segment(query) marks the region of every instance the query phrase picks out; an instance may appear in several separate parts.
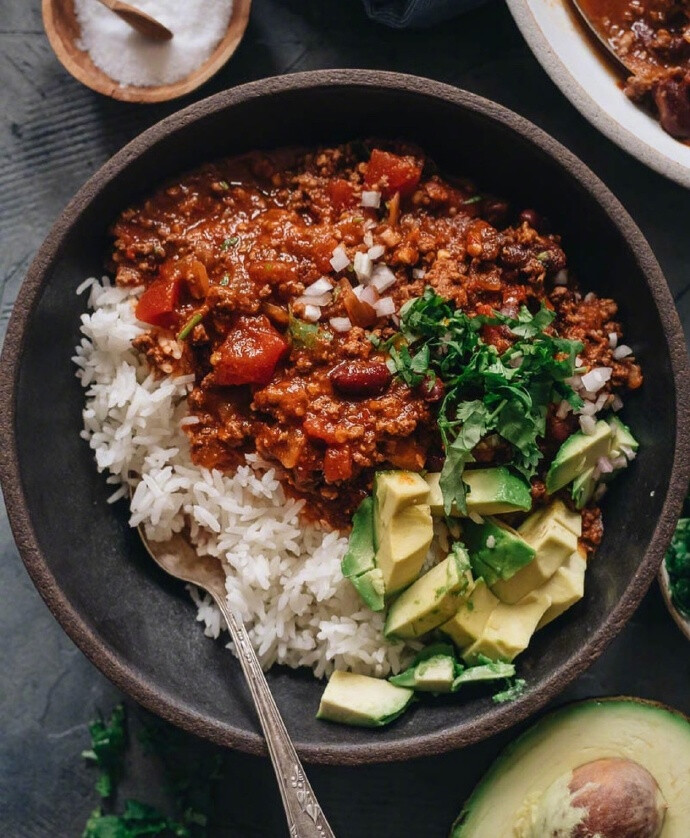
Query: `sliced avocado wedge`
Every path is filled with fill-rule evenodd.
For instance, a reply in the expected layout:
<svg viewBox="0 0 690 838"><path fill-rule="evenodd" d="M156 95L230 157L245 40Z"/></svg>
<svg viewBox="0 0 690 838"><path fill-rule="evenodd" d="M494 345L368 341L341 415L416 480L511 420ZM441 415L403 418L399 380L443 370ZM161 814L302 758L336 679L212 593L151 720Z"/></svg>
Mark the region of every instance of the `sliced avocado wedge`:
<svg viewBox="0 0 690 838"><path fill-rule="evenodd" d="M510 662L526 648L540 620L551 604L550 597L535 590L516 603L511 605L500 602L491 613L479 638L462 651L462 658L469 664L476 663L482 655L491 659Z"/></svg>
<svg viewBox="0 0 690 838"><path fill-rule="evenodd" d="M432 630L451 617L458 610L458 596L470 592L473 584L468 555L463 546L455 543L451 554L421 577L399 595L390 606L383 633L386 637L413 638L418 637Z"/></svg>
<svg viewBox="0 0 690 838"><path fill-rule="evenodd" d="M429 495L429 488L423 477L416 472L402 471L383 471L375 473L373 494L375 505L375 523L382 525L390 521L397 513L409 506L426 503Z"/></svg>
<svg viewBox="0 0 690 838"><path fill-rule="evenodd" d="M498 604L499 600L491 592L483 578L476 579L475 585L469 597L461 600L455 615L449 620L440 626L440 631L449 636L460 650L473 643L481 634L491 613Z"/></svg>
<svg viewBox="0 0 690 838"><path fill-rule="evenodd" d="M350 581L360 596L363 601L371 610L376 612L384 610L385 606L385 590L382 571L378 568L373 568L357 576L350 577Z"/></svg>
<svg viewBox="0 0 690 838"><path fill-rule="evenodd" d="M690 821L690 796L687 789L690 772L690 721L680 713L658 704L630 698L614 698L587 701L569 705L545 717L517 739L501 754L473 792L451 830L451 838L522 838L569 833L555 831L556 823L575 825L583 822L587 809L573 807L573 797L569 789L569 781L575 769L598 760L615 759L633 761L647 771L658 788L661 803L667 807L662 816L661 838L686 838Z"/></svg>
<svg viewBox="0 0 690 838"><path fill-rule="evenodd" d="M343 558L341 565L341 569L344 576L350 578L371 570L375 567L375 556L373 526L373 516L374 502L372 497L366 497L360 504L353 517L347 552Z"/></svg>
<svg viewBox="0 0 690 838"><path fill-rule="evenodd" d="M511 663L507 663L499 661L486 661L488 662L469 667L456 676L453 682L451 691L455 692L465 685L471 683L475 683L503 679L511 677L515 675L515 666Z"/></svg>
<svg viewBox="0 0 690 838"><path fill-rule="evenodd" d="M509 579L535 557L535 551L517 531L495 518L487 518L480 525L469 519L463 524L463 535L470 557L474 577L482 576L491 587L500 579Z"/></svg>
<svg viewBox="0 0 690 838"><path fill-rule="evenodd" d="M593 434L586 434L580 431L570 436L563 442L546 475L546 487L548 494L553 494L588 469L595 466L599 458L608 455L610 451L613 437L613 431L607 422L601 420L596 423Z"/></svg>
<svg viewBox="0 0 690 838"><path fill-rule="evenodd" d="M450 692L454 682L457 663L454 657L444 654L439 654L427 658L410 667L399 675L389 678L389 682L394 685L413 689L417 691L437 693L445 693Z"/></svg>
<svg viewBox="0 0 690 838"><path fill-rule="evenodd" d="M411 584L419 574L433 538L433 523L428 505L420 504L405 507L399 511L387 522L379 521L375 512L374 518L377 523L378 547L375 560L383 575L384 588L387 594L391 594Z"/></svg>
<svg viewBox="0 0 690 838"><path fill-rule="evenodd" d="M583 509L592 497L596 488L597 482L594 476L595 468L591 467L576 477L571 486L571 495L574 503L577 509Z"/></svg>
<svg viewBox="0 0 690 838"><path fill-rule="evenodd" d="M639 448L639 443L633 435L629 427L620 420L617 416L613 415L609 420L613 435L611 456L617 456L624 452L621 446L628 448L633 452L637 452Z"/></svg>
<svg viewBox="0 0 690 838"><path fill-rule="evenodd" d="M468 513L473 512L483 515L502 514L517 511L526 511L531 508L532 502L529 484L521 478L513 474L507 467L480 468L464 471L462 477L467 489L466 501ZM425 479L429 487L429 502L432 514L441 517L444 513L443 497L440 487L440 473L426 474ZM458 515L457 509L453 508L452 515Z"/></svg>
<svg viewBox="0 0 690 838"><path fill-rule="evenodd" d="M576 550L548 581L540 588L541 593L548 596L552 602L541 618L537 626L537 631L558 617L583 597L587 562L580 552Z"/></svg>
<svg viewBox="0 0 690 838"><path fill-rule="evenodd" d="M581 513L568 509L561 499L555 499L547 506L543 507L528 517L519 527L518 531L523 538L529 538L530 533L539 526L543 516L548 514L579 538L582 536L582 517Z"/></svg>
<svg viewBox="0 0 690 838"><path fill-rule="evenodd" d="M578 538L572 531L561 524L559 518L559 509L555 504L539 514L538 521L533 524L528 519L518 531L535 551L536 555L531 562L522 568L508 580L498 580L492 587L492 591L501 601L514 604L531 591L540 587L549 579L577 548Z"/></svg>
<svg viewBox="0 0 690 838"><path fill-rule="evenodd" d="M414 694L412 690L395 686L387 681L345 671L336 670L331 676L322 696L316 718L361 727L378 727L386 725L402 714L413 699Z"/></svg>

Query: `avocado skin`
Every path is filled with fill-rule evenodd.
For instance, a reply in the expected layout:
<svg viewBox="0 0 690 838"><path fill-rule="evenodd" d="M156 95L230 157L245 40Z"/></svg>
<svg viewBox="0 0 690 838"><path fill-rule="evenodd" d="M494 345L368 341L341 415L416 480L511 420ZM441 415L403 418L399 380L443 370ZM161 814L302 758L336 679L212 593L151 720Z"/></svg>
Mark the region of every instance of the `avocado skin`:
<svg viewBox="0 0 690 838"><path fill-rule="evenodd" d="M536 555L535 550L522 538L518 532L493 518L486 518L482 525L468 519L463 526L463 535L470 557L474 578L482 576L490 587L499 579L508 580L519 570L530 562ZM495 539L494 547L487 547L487 540L490 536Z"/></svg>
<svg viewBox="0 0 690 838"><path fill-rule="evenodd" d="M477 785L451 828L449 838L501 838L512 835L514 808L509 809L504 797L493 794L494 787L500 785L504 789L521 783L521 773L533 789L536 772L527 774L521 763L546 748L544 764L565 753L568 765L573 769L592 758L592 754L587 752L589 731L598 728L615 743L629 735L632 749L620 754L612 747L611 757L621 755L637 761L651 772L670 806L662 833L665 838L686 838L686 828L690 818L690 798L687 794L687 784L679 781L690 774L690 720L681 713L658 703L636 698L617 697L587 700L570 704L545 716L506 747ZM636 746L638 732L645 727L658 730L658 734L645 747L659 749L658 762L668 767L669 776L675 776L676 794L670 801L669 785L651 769L643 741ZM551 743L571 726L575 747L565 752L561 746ZM593 733L592 747L600 749L601 733ZM498 827L492 812L505 812ZM506 777L515 775L515 783L509 783ZM551 784L546 778L543 791ZM487 812L491 823L487 826ZM585 742L576 747L583 737Z"/></svg>
<svg viewBox="0 0 690 838"><path fill-rule="evenodd" d="M374 534L374 523L373 518L374 502L372 497L367 497L362 500L353 517L352 527L347 550L341 564L342 573L346 578L354 577L373 569L375 565Z"/></svg>

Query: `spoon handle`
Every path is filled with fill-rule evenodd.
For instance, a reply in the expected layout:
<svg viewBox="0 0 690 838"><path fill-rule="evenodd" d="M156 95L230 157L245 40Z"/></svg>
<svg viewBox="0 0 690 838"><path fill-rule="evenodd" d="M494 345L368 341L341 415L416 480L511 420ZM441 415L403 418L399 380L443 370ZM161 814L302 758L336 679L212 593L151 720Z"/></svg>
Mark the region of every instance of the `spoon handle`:
<svg viewBox="0 0 690 838"><path fill-rule="evenodd" d="M314 794L269 688L245 627L228 606L224 599L218 598L217 602L224 616L237 651L239 660L251 692L267 745L278 783L286 815L291 838L336 838Z"/></svg>

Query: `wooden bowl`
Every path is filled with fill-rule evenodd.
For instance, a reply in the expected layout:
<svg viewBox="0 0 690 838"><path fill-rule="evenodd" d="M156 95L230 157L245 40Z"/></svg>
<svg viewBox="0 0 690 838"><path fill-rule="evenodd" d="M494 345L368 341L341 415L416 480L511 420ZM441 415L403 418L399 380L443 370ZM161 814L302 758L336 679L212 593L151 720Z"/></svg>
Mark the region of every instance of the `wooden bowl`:
<svg viewBox="0 0 690 838"><path fill-rule="evenodd" d="M244 35L250 12L251 0L234 0L227 32L208 59L187 77L175 83L157 86L138 86L122 84L112 78L95 65L89 54L77 46L80 36L80 28L76 17L73 0L42 0L42 11L44 26L48 39L59 61L72 76L94 91L121 101L137 103L156 103L180 97L196 89L216 73L231 57Z"/></svg>
<svg viewBox="0 0 690 838"><path fill-rule="evenodd" d="M587 572L585 598L538 635L518 660L518 672L528 682L524 693L513 702L495 705L484 691L420 702L391 726L375 731L322 723L314 718L324 686L309 673L274 667L267 679L301 756L309 761L351 764L420 757L475 743L533 714L594 661L630 617L656 575L680 512L690 478L690 384L685 342L673 301L657 262L639 229L605 185L569 151L524 118L478 96L426 79L377 71L327 70L268 78L219 93L170 116L128 144L92 177L61 214L31 266L17 298L0 361L0 474L9 518L23 560L37 588L70 637L107 677L145 706L181 726L221 744L256 753L264 752L264 743L236 661L223 646L204 637L187 592L154 565L128 521L127 503L107 504L111 488L97 472L93 454L80 435L84 395L71 360L86 302L74 292L85 277L101 274L109 225L122 209L166 179L205 161L254 149L337 142L367 136L405 138L422 146L444 171L474 177L480 189L510 199L514 207L533 207L549 216L586 288L617 299L627 336L645 373L645 386L626 400L623 415L641 442L637 459L612 485L603 502L605 536Z"/></svg>

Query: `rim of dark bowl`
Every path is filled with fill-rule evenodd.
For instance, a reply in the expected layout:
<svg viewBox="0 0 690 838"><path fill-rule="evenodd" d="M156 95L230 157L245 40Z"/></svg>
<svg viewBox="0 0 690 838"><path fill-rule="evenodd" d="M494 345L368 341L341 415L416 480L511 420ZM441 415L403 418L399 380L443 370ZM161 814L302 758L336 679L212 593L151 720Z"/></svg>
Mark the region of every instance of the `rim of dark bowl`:
<svg viewBox="0 0 690 838"><path fill-rule="evenodd" d="M69 637L109 680L148 709L176 725L219 744L255 754L267 753L261 735L219 722L156 689L120 655L115 654L87 624L61 590L41 554L22 487L14 436L16 388L26 327L70 227L104 184L111 182L138 155L164 137L207 114L246 101L292 89L355 87L410 90L478 113L516 133L560 164L601 205L630 245L656 303L668 346L677 409L673 467L664 504L648 548L625 592L598 631L590 635L575 657L557 667L541 685L540 691L495 707L487 717L433 733L410 737L402 742L378 742L374 736L366 743L332 745L296 743L297 750L308 763L355 764L403 760L449 751L480 741L533 715L597 658L630 617L654 579L675 526L690 477L690 368L682 329L667 283L646 239L620 202L596 175L568 149L525 118L485 98L434 80L394 72L344 69L312 71L254 81L216 94L165 118L135 138L110 159L81 188L59 216L31 264L11 316L0 362L0 473L9 519L22 560L40 595Z"/></svg>

